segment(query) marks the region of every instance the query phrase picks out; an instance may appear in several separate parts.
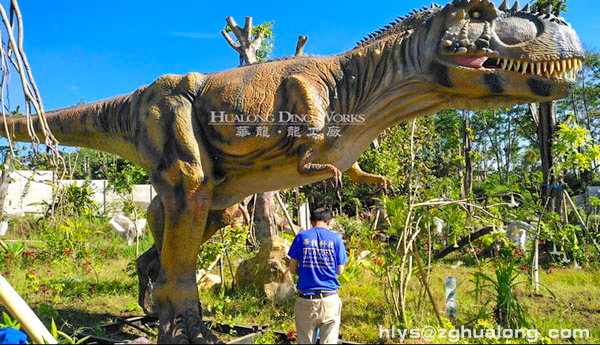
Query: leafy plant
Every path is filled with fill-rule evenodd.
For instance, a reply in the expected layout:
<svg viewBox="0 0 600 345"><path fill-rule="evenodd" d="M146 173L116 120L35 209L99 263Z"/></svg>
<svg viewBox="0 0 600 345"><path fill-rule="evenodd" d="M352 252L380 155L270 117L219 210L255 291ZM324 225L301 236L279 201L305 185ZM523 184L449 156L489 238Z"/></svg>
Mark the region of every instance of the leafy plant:
<svg viewBox="0 0 600 345"><path fill-rule="evenodd" d="M516 287L527 280L517 281L521 275L521 271L517 269L514 262L508 260L506 261L495 261L492 265L494 271L494 275L488 275L481 270L474 273L473 278L475 285L474 293L478 299L482 292L487 292L492 296L485 302L480 315L484 315L487 308L490 303L495 302L493 313L495 320L501 325L506 328L517 329L529 327L532 324L526 304L517 297L515 293Z"/></svg>
<svg viewBox="0 0 600 345"><path fill-rule="evenodd" d="M0 328L11 328L20 329L21 327L18 321L17 320L13 320L6 312L3 312L3 321L4 322L0 323Z"/></svg>
<svg viewBox="0 0 600 345"><path fill-rule="evenodd" d="M58 344L80 344L84 343L88 340L89 336L84 337L79 339L75 337L75 335L70 336L63 332L57 329L54 319L52 319L51 323L51 333L54 338L58 341Z"/></svg>
<svg viewBox="0 0 600 345"><path fill-rule="evenodd" d="M582 170L589 169L594 161L600 159L600 145L594 143L589 131L575 123L569 124L561 123L556 133L556 139L553 145L553 149L560 160L555 168L560 172L564 169L577 169Z"/></svg>
<svg viewBox="0 0 600 345"><path fill-rule="evenodd" d="M11 243L7 244L7 249L6 251L8 255L14 257L18 257L23 253L24 249L24 243L22 242L14 242L16 243Z"/></svg>
<svg viewBox="0 0 600 345"><path fill-rule="evenodd" d="M253 344L275 344L279 343L279 340L275 333L271 331L268 331L261 335L253 341Z"/></svg>
<svg viewBox="0 0 600 345"><path fill-rule="evenodd" d="M356 251L351 249L348 256L348 263L344 266L344 270L342 274L338 278L341 283L346 283L351 281L357 278L361 275L363 268L368 268L373 264L368 258L372 252L366 250L356 254Z"/></svg>
<svg viewBox="0 0 600 345"><path fill-rule="evenodd" d="M64 188L60 210L66 215L73 215L78 217L84 215L93 215L97 209L97 205L94 199L94 192L90 186L91 182L90 180L86 180L80 187L75 182L69 185Z"/></svg>
<svg viewBox="0 0 600 345"><path fill-rule="evenodd" d="M334 222L332 228L342 233L347 237L351 237L357 235L366 235L370 230L364 223L359 220L342 215L336 215L334 218Z"/></svg>

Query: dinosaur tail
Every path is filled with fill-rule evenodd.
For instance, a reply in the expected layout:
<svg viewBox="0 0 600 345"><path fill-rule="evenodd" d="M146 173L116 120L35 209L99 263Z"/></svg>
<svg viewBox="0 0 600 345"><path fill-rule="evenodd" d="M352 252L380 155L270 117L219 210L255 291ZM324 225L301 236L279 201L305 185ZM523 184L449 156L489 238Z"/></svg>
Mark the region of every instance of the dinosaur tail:
<svg viewBox="0 0 600 345"><path fill-rule="evenodd" d="M85 147L117 154L131 159L131 141L134 123L131 111L131 95L127 95L93 103L47 112L45 114L49 128L61 145ZM6 116L6 121L0 114L0 136L7 137L7 129L12 140L30 142L33 141L28 130L27 121L24 116ZM34 114L32 118L32 126L40 139L42 134L40 118Z"/></svg>

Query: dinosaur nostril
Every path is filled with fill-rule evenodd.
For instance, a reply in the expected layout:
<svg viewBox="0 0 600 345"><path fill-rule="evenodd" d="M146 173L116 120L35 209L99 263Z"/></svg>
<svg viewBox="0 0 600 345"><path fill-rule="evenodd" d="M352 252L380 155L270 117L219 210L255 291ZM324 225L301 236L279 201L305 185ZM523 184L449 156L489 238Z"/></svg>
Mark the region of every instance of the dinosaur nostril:
<svg viewBox="0 0 600 345"><path fill-rule="evenodd" d="M527 19L519 17L511 17L500 20L496 24L495 31L498 38L504 43L508 45L515 45L529 42L535 39L538 35L538 29L535 23Z"/></svg>

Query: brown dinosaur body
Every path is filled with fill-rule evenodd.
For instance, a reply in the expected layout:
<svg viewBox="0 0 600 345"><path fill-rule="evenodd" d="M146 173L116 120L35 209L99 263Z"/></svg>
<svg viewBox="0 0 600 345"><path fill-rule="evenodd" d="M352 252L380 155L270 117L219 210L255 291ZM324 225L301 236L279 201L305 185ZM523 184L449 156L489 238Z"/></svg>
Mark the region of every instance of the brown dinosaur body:
<svg viewBox="0 0 600 345"><path fill-rule="evenodd" d="M223 210L250 194L306 184L333 177L339 180L344 170L357 182L388 183L384 178L362 172L355 162L368 145L385 129L405 120L434 113L443 109L478 109L566 97L573 82L571 74L579 68L583 54L578 38L568 24L548 13L531 13L528 9L508 8L506 3L497 8L486 0L457 0L443 8L435 6L392 24L348 52L330 57L298 57L250 65L214 74L189 74L185 76L165 76L130 95L88 105L47 113L50 128L61 144L88 147L118 154L138 164L148 171L158 196L149 209L149 222L160 257L160 268L153 296L160 314L160 341L211 341L204 337L197 311L198 296L195 281L196 252L216 229L207 219L221 215ZM299 137L288 136L289 122L281 121L280 114L296 114L302 118ZM11 119L5 124L17 139L28 140L25 120ZM234 121L221 121L220 114L233 116ZM257 115L251 122L247 117L235 119L235 115ZM251 129L251 136L238 135ZM262 126L261 135L252 133ZM328 135L335 128L336 135Z"/></svg>

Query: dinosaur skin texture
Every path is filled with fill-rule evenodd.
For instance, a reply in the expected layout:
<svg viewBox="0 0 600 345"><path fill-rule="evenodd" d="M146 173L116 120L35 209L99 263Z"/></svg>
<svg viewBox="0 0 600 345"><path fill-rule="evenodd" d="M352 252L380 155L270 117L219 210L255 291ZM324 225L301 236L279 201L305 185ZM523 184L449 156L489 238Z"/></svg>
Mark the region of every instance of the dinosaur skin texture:
<svg viewBox="0 0 600 345"><path fill-rule="evenodd" d="M363 172L355 162L359 156L383 130L402 121L448 109L480 109L565 98L574 82L570 74L581 67L583 52L579 39L569 24L547 11L531 13L528 6L520 11L517 3L511 10L505 3L498 7L486 0L457 0L443 7L435 6L414 13L371 35L350 51L334 56L302 56L249 65L213 74L166 75L131 94L100 102L46 113L50 128L62 145L81 146L115 153L143 167L149 174L158 195L149 208L149 224L155 240L156 276L153 298L160 320L159 342L213 342L218 340L202 326L195 277L196 257L201 245L211 237L227 214L227 209L248 195L308 184L347 172L353 180L363 183L389 183L385 178ZM236 135L240 124L229 123L214 125L211 112L229 114L273 115L281 111L308 116L299 138L287 136L285 125L266 120L262 124L269 127L269 137ZM6 127L17 140L29 141L25 119L11 118L0 123L3 133ZM332 123L327 114L364 114L363 123ZM331 125L340 126L339 136L325 135ZM320 136L306 136L313 127ZM34 119L33 127L39 130L39 122Z"/></svg>

